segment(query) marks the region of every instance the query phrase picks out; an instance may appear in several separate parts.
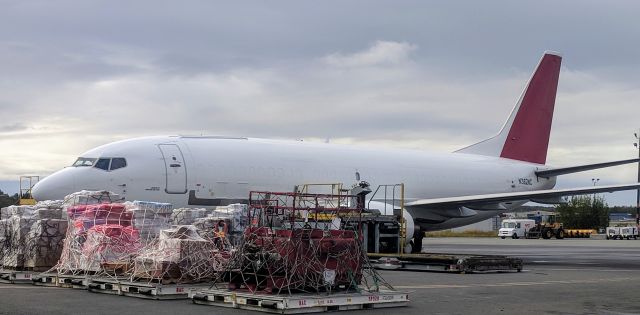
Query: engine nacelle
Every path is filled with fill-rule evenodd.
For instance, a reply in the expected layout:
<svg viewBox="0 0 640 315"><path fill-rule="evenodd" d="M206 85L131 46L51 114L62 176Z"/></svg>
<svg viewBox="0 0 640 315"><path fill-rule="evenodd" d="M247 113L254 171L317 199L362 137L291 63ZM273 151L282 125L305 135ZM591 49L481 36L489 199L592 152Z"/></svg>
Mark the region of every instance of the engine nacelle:
<svg viewBox="0 0 640 315"><path fill-rule="evenodd" d="M383 215L394 215L394 205L376 201L372 201L368 203L369 210L377 210ZM413 237L414 233L416 230L416 225L411 215L405 210L403 212L403 217L406 223L406 236L405 245L408 245L410 241ZM397 214L397 212L400 209L395 209Z"/></svg>
<svg viewBox="0 0 640 315"><path fill-rule="evenodd" d="M410 241L413 237L416 230L416 225L411 215L405 210L403 212L403 216L405 220L406 232L406 236L405 245L408 245Z"/></svg>

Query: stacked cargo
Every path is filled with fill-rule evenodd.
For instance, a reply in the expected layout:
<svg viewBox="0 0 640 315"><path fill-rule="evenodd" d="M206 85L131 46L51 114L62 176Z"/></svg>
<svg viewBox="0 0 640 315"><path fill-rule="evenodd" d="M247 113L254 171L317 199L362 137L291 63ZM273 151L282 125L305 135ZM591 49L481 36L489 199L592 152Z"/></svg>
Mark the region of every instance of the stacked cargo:
<svg viewBox="0 0 640 315"><path fill-rule="evenodd" d="M141 247L140 238L138 232L130 226L125 226L117 224L104 224L93 226L87 230L86 239L82 247L82 253L80 261L80 267L82 270L96 272L104 271L109 274L115 275L123 273L127 271L129 262L137 253Z"/></svg>
<svg viewBox="0 0 640 315"><path fill-rule="evenodd" d="M382 285L388 286L370 265L360 239L360 226L355 219L360 217L362 208L347 206L351 204L365 204L361 202L352 202L359 196L339 195L326 195L299 193L251 192L247 215L251 225L245 229L242 241L231 257L224 276L218 280L228 280L228 290L258 292L270 294L278 294L330 292L347 292L361 289L376 290Z"/></svg>
<svg viewBox="0 0 640 315"><path fill-rule="evenodd" d="M27 236L33 224L36 220L34 217L36 208L32 206L9 206L5 213L8 217L3 218L4 234L3 259L2 264L4 269L19 270L25 268L25 257Z"/></svg>
<svg viewBox="0 0 640 315"><path fill-rule="evenodd" d="M61 218L62 211L58 210L57 215L53 215L49 212L48 218L43 218L40 212L40 219L35 221L32 226L26 240L25 267L35 270L47 270L56 265L61 255L67 228L67 221Z"/></svg>
<svg viewBox="0 0 640 315"><path fill-rule="evenodd" d="M171 227L170 223L173 206L169 203L162 203L143 201L135 201L132 203L127 203L127 212L132 214L132 227L137 230L143 243L148 243L156 239L159 235L161 230L167 229Z"/></svg>
<svg viewBox="0 0 640 315"><path fill-rule="evenodd" d="M194 226L190 225L184 225L162 231L157 243L153 246L145 248L135 260L133 275L137 279L167 283L192 283L212 279L221 268L220 265L225 258L223 253L217 250L212 241L201 238Z"/></svg>
<svg viewBox="0 0 640 315"><path fill-rule="evenodd" d="M240 244L245 227L249 226L248 206L245 204L232 204L227 206L220 206L215 209L205 218L198 219L194 224L201 231L206 234L201 234L204 238L209 238L213 237L214 241L220 243L221 238L224 242L225 246L235 246Z"/></svg>
<svg viewBox="0 0 640 315"><path fill-rule="evenodd" d="M60 256L61 246L66 230L66 221L61 219L62 215L61 202L48 201L39 203L33 206L11 206L4 208L0 211L0 239L2 243L1 263L5 269L18 270L28 269L45 270L53 266Z"/></svg>
<svg viewBox="0 0 640 315"><path fill-rule="evenodd" d="M220 219L206 216L211 214L213 210L197 209L173 209L172 204L140 201L117 203L118 196L107 192L88 192L84 191L67 197L65 203L65 212L70 220L63 253L57 265L57 272L69 275L90 274L96 277L125 279L149 282L178 283L188 283L201 282L214 277L228 256L225 252L225 233L214 234L215 226ZM222 209L229 219L229 224L233 222L229 209ZM190 224L178 225L182 223L196 223L198 227Z"/></svg>
<svg viewBox="0 0 640 315"><path fill-rule="evenodd" d="M206 217L212 211L207 209L201 208L180 208L172 210L171 218L171 223L174 225L192 225L197 219Z"/></svg>
<svg viewBox="0 0 640 315"><path fill-rule="evenodd" d="M101 246L101 242L105 243L114 241L119 244L117 231L114 235L114 230L122 230L122 228L131 226L131 214L126 212L123 204L114 203L120 199L118 195L105 191L81 191L65 197L64 204L64 213L68 218L68 225L67 234L63 244L62 254L56 266L57 272L61 274L81 274L100 271L99 265L103 263L108 264L119 260L116 254L121 251L128 253L129 251L117 248Z"/></svg>

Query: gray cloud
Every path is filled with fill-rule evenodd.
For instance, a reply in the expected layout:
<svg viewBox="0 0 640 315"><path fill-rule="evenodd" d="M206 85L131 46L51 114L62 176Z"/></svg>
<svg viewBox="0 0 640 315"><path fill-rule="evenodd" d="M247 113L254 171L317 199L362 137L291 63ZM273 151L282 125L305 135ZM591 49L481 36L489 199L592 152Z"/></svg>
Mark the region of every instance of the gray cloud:
<svg viewBox="0 0 640 315"><path fill-rule="evenodd" d="M630 0L604 4L594 1L542 1L520 2L502 1L433 3L420 1L384 2L358 1L324 1L236 2L190 1L183 3L148 1L114 4L109 1L7 1L0 13L0 130L0 145L9 150L0 171L0 179L12 179L23 172L47 174L71 162L76 155L99 144L129 137L159 134L216 134L321 140L331 136L334 142L367 144L450 151L494 134L504 121L542 52L550 48L564 54L549 160L559 166L634 156L630 136L639 125L636 100L640 98L640 45L631 39L640 37L640 24L635 15L640 5ZM596 175L611 182L629 182L635 179L631 168L622 168ZM588 174L569 178L567 182L589 184Z"/></svg>

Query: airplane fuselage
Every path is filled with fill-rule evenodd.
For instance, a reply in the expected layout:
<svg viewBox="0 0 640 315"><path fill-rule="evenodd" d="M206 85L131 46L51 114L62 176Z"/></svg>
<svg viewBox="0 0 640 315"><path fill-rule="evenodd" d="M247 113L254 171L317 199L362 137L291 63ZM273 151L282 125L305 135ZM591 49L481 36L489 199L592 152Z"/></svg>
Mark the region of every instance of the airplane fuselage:
<svg viewBox="0 0 640 315"><path fill-rule="evenodd" d="M239 138L205 137L169 137L140 138L111 143L86 152L80 157L92 159L124 158L127 166L112 170L89 166L76 166L68 167L42 180L34 189L33 194L40 199L59 199L69 193L81 190L109 190L120 194L128 200L148 200L169 202L178 207L214 206L246 201L250 191L293 191L294 186L309 183L343 183L347 186L360 180L369 182L374 189L377 185L404 183L406 202L420 199L548 189L555 185L555 179L538 178L533 172L547 166L501 158L457 153L434 153L416 150L386 149L323 143ZM449 219L443 222L430 221L428 213L412 213L413 219L425 218L421 224L423 230L437 230L474 223L521 205L517 202L505 205L506 209L485 210L471 217ZM46 193L37 188L45 185L56 189L48 189ZM378 201L382 196L373 196Z"/></svg>

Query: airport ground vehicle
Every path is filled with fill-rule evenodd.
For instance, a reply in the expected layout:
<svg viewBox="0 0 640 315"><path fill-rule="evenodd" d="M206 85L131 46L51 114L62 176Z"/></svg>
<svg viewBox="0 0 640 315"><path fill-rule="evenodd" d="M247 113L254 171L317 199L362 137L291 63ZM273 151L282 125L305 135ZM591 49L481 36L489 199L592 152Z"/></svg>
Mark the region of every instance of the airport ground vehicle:
<svg viewBox="0 0 640 315"><path fill-rule="evenodd" d="M535 221L531 219L506 219L502 221L501 229L499 229L498 236L504 239L508 237L515 239L526 236L529 230L535 226Z"/></svg>
<svg viewBox="0 0 640 315"><path fill-rule="evenodd" d="M639 235L638 227L634 226L627 226L625 227L607 227L606 232L606 239L621 239L619 240L626 239L637 239Z"/></svg>
<svg viewBox="0 0 640 315"><path fill-rule="evenodd" d="M530 229L526 235L527 238L536 238L551 239L553 236L557 239L563 239L565 236L565 231L562 223L557 222L555 215L539 215L533 217L535 221L535 225Z"/></svg>

